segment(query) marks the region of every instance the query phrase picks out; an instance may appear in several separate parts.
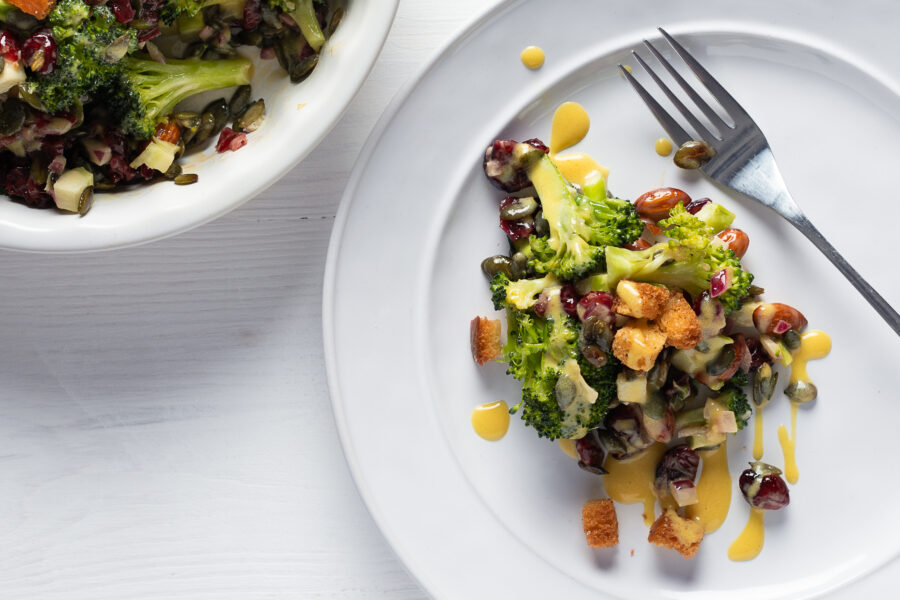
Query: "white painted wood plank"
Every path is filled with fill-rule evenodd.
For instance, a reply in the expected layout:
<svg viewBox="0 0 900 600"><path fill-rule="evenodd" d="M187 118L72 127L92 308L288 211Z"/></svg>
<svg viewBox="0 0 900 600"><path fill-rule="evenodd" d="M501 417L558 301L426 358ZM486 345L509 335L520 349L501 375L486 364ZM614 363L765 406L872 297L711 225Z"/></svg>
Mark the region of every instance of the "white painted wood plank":
<svg viewBox="0 0 900 600"><path fill-rule="evenodd" d="M364 598L417 599L426 595L400 564L367 513L349 476L333 423L321 346L321 285L328 239L343 187L361 146L392 96L450 36L483 7L475 0L407 0L403 4L383 54L371 77L328 139L302 164L258 198L221 219L186 234L141 247L103 254L68 256L0 254L0 390L0 597L27 600Z"/></svg>

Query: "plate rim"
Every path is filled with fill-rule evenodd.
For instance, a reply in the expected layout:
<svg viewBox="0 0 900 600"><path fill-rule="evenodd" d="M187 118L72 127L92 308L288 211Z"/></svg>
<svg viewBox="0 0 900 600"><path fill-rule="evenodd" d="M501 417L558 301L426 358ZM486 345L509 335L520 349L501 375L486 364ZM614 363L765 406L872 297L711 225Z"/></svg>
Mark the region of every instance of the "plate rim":
<svg viewBox="0 0 900 600"><path fill-rule="evenodd" d="M379 119L355 162L341 201L329 242L323 285L322 321L327 380L337 428L345 458L366 509L378 526L380 531L412 577L431 595L440 595L447 592L427 584L422 571L416 568L417 559L407 554L374 499L356 458L356 448L349 431L337 373L337 361L333 311L337 268L350 208L364 172L383 134L391 125L422 79L434 70L453 47L464 41L469 34L504 11L526 3L530 0L500 0L499 2L468 22L434 53L431 57L401 89ZM897 79L876 66L869 60L851 61L861 71L897 93ZM839 44L811 45L843 60L848 60L847 47ZM843 590L871 574L868 570L858 579L850 579L825 591L813 592L814 595L835 593ZM893 559L889 559L877 569L882 570L890 565ZM617 597L608 592L599 591L603 598ZM806 45L807 39L792 40L799 45ZM679 26L690 25L687 21Z"/></svg>

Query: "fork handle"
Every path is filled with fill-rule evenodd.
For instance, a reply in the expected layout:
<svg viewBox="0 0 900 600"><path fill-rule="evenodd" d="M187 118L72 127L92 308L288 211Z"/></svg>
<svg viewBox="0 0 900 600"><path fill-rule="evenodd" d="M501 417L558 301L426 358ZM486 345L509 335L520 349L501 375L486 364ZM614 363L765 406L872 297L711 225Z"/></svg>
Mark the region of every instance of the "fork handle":
<svg viewBox="0 0 900 600"><path fill-rule="evenodd" d="M796 215L792 215L787 219L814 244L838 269L862 295L887 323L896 334L900 335L900 315L842 256L826 239L803 213Z"/></svg>

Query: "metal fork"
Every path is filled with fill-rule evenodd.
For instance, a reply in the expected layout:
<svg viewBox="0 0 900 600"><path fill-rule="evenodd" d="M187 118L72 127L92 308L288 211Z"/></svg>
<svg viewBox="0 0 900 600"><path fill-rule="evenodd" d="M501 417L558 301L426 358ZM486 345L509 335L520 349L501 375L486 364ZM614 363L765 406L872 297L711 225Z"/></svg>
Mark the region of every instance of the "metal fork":
<svg viewBox="0 0 900 600"><path fill-rule="evenodd" d="M790 195L775 162L773 154L763 133L744 109L708 72L685 48L664 30L659 28L662 35L734 122L731 126L721 118L649 41L642 41L719 133L715 134L681 101L650 67L636 51L631 51L635 58L700 137L696 138L687 133L679 124L634 77L621 63L619 69L645 103L674 142L679 146L690 140L701 139L710 144L716 154L699 169L710 178L722 185L740 192L777 212L814 243L875 309L894 331L900 336L900 314L870 285L849 264L808 219Z"/></svg>

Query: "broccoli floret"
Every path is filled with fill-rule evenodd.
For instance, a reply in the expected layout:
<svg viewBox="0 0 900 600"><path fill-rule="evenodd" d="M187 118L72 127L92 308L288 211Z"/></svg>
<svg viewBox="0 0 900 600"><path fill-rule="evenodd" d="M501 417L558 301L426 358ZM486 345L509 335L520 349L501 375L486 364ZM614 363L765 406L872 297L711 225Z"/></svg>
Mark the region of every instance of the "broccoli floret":
<svg viewBox="0 0 900 600"><path fill-rule="evenodd" d="M591 387L598 392L598 397L592 408L589 428L597 427L601 423L607 412L610 402L615 399L617 390L616 381L618 374L622 369L621 363L610 354L608 363L602 367L596 367L586 360L583 356L579 356L578 361L582 376Z"/></svg>
<svg viewBox="0 0 900 600"><path fill-rule="evenodd" d="M559 282L552 274L536 279L523 279L512 281L503 273L499 273L491 281L492 299L495 309L499 310L508 305L520 310L525 310L532 307L537 301L538 297L543 290L550 287L558 286Z"/></svg>
<svg viewBox="0 0 900 600"><path fill-rule="evenodd" d="M203 92L249 84L253 69L252 62L243 58L233 58L207 61L196 59L175 60L170 58L165 65L152 60L128 57L122 60L123 71L108 95L112 111L119 118L125 133L148 139L153 135L155 126L172 112L175 106L184 99Z"/></svg>
<svg viewBox="0 0 900 600"><path fill-rule="evenodd" d="M708 245L714 234L713 228L686 210L683 203L679 202L676 206L671 209L669 217L658 222L659 226L663 228L666 235L678 241L685 246L695 249L703 249Z"/></svg>
<svg viewBox="0 0 900 600"><path fill-rule="evenodd" d="M57 45L58 54L54 70L47 75L33 74L24 85L26 91L36 95L49 113L55 113L69 109L106 86L117 76L121 69L120 62L123 56L137 49L136 31L118 23L110 9L105 6L90 7L81 0L60 0L48 16L48 22Z"/></svg>
<svg viewBox="0 0 900 600"><path fill-rule="evenodd" d="M729 384L742 388L748 385L750 381L748 373L741 370L738 370L728 381Z"/></svg>
<svg viewBox="0 0 900 600"><path fill-rule="evenodd" d="M750 405L747 397L744 391L738 387L729 383L722 391L717 399L721 403L734 413L736 422L739 430L743 429L748 423L751 413Z"/></svg>
<svg viewBox="0 0 900 600"><path fill-rule="evenodd" d="M510 410L514 413L521 409L522 419L542 437L556 439L561 437L580 438L589 430L599 426L615 393L615 380L619 363L614 362L603 368L594 367L581 358L577 348L579 332L577 321L567 316L556 319L543 319L524 311L507 308L508 326L508 338L503 350L504 361L508 364L507 372L523 382L522 401Z"/></svg>
<svg viewBox="0 0 900 600"><path fill-rule="evenodd" d="M573 191L546 154L530 168L529 174L540 199L544 218L548 221L550 234L547 238L530 235L529 242L532 258L529 264L539 273L552 273L561 279L568 280L579 279L603 268L604 247L622 245L636 239L641 233L643 227L632 205L626 201L607 197L588 198Z"/></svg>
<svg viewBox="0 0 900 600"><path fill-rule="evenodd" d="M242 18L246 0L166 0L160 12L160 18L165 24L170 24L180 17L193 17L200 13L201 10L209 6L218 5L223 14L236 18Z"/></svg>
<svg viewBox="0 0 900 600"><path fill-rule="evenodd" d="M729 312L739 308L742 299L747 296L754 276L743 270L736 255L727 247L709 243L704 249L696 249L671 241L657 244L645 250L634 251L615 247L607 247L606 256L608 283L612 288L621 278L659 284L682 289L693 295L710 290L712 276L722 277L725 291L717 296Z"/></svg>

